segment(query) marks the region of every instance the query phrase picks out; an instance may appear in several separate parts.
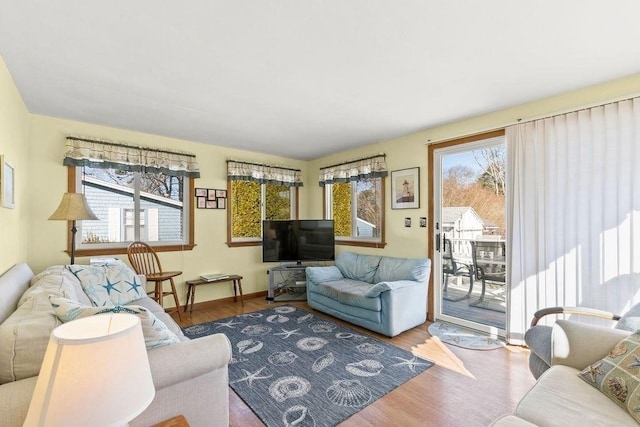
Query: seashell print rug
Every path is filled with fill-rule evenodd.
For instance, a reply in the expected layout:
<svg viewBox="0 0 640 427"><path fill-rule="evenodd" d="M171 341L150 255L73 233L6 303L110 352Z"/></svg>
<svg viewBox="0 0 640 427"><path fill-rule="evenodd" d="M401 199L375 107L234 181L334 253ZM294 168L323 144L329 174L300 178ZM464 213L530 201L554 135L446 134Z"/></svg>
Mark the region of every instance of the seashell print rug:
<svg viewBox="0 0 640 427"><path fill-rule="evenodd" d="M264 310L191 326L183 329L186 337L195 338L219 332L225 333L231 342L233 354L229 367L229 384L267 426L335 426L405 382L433 366L434 362L415 356L409 352L296 307L282 305Z"/></svg>
<svg viewBox="0 0 640 427"><path fill-rule="evenodd" d="M505 342L495 337L491 337L487 335L468 329L444 322L437 321L428 326L428 331L431 335L439 338L442 342L464 348L476 350L491 350L500 348L506 346Z"/></svg>

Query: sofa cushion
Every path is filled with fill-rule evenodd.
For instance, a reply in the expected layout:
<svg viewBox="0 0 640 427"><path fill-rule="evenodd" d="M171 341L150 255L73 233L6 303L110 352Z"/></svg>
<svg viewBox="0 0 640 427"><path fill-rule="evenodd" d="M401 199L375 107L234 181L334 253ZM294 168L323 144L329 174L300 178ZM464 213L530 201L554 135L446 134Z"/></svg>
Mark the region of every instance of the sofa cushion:
<svg viewBox="0 0 640 427"><path fill-rule="evenodd" d="M529 390L517 406L515 415L537 425L548 426L637 426L635 420L623 409L610 400L606 398L596 389L588 384L578 377L578 370L564 365L554 365L542 375L534 387Z"/></svg>
<svg viewBox="0 0 640 427"><path fill-rule="evenodd" d="M408 280L396 280L398 281L386 282L381 282L369 287L364 296L371 298L379 297L382 292L390 291L412 286L416 286L419 284L417 282Z"/></svg>
<svg viewBox="0 0 640 427"><path fill-rule="evenodd" d="M55 296L51 296L49 299L55 314L62 322L67 322L80 318L108 313L128 313L137 315L141 319L142 329L146 346L148 349L179 342L178 336L169 330L165 324L154 316L150 311L143 307L138 305L132 305L126 306L118 305L111 307L102 307L86 306L71 300Z"/></svg>
<svg viewBox="0 0 640 427"><path fill-rule="evenodd" d="M21 297L28 288L30 282L33 277L33 273L27 264L22 263L14 266L9 270L0 276L0 293L2 297L0 300L0 323L7 319L15 310Z"/></svg>
<svg viewBox="0 0 640 427"><path fill-rule="evenodd" d="M124 305L147 295L143 285L133 270L123 263L116 263L98 266L74 265L68 266L69 271L75 275L79 281L82 287L94 306L105 306Z"/></svg>
<svg viewBox="0 0 640 427"><path fill-rule="evenodd" d="M385 256L379 261L379 265L376 271L373 279L373 283L386 282L402 280L407 280L421 282L426 281L430 271L430 261L425 258L398 258Z"/></svg>
<svg viewBox="0 0 640 427"><path fill-rule="evenodd" d="M342 252L337 256L335 265L342 273L345 278L371 283L376 283L382 280L373 281L381 259L381 256L368 255L363 255L350 252Z"/></svg>
<svg viewBox="0 0 640 427"><path fill-rule="evenodd" d="M0 383L5 383L31 377L39 373L51 332L57 326L61 323L53 313L49 301L49 296L53 295L90 303L76 278L62 266L51 266L32 278L29 289L19 299L17 309L0 326Z"/></svg>
<svg viewBox="0 0 640 427"><path fill-rule="evenodd" d="M636 332L621 341L613 347L609 355L585 368L578 376L599 390L615 403L628 411L639 423L640 420L640 332Z"/></svg>
<svg viewBox="0 0 640 427"><path fill-rule="evenodd" d="M34 293L43 292L58 294L60 293L66 297L82 303L91 304L90 300L85 293L78 280L67 268L64 264L47 267L47 268L32 278L29 290L24 293L18 303L20 305L30 298Z"/></svg>
<svg viewBox="0 0 640 427"><path fill-rule="evenodd" d="M315 292L337 301L343 304L351 306L360 307L368 310L377 311L381 311L381 303L380 298L371 298L366 296L367 292L371 289L373 285L356 280L347 279L337 281L325 282L313 288Z"/></svg>
<svg viewBox="0 0 640 427"><path fill-rule="evenodd" d="M61 323L52 312L48 299L50 293L44 292L32 293L30 298L20 305L8 319L0 325L0 362L0 384L23 379L38 375L47 346L51 332L55 327Z"/></svg>

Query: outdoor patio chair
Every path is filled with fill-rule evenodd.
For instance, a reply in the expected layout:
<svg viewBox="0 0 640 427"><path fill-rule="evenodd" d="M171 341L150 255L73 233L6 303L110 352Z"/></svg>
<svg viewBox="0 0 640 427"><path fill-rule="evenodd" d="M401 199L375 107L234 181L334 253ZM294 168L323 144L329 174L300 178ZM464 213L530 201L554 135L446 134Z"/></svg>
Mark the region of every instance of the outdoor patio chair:
<svg viewBox="0 0 640 427"><path fill-rule="evenodd" d="M499 305L490 304L485 299L486 296L487 282L504 287L506 284L506 246L504 241L471 241L472 250L473 266L475 274L476 280L480 280L482 284L481 293L479 299L469 303L469 305L501 312L506 310Z"/></svg>
<svg viewBox="0 0 640 427"><path fill-rule="evenodd" d="M443 283L443 299L450 301L459 301L470 297L473 289L473 266L459 261L454 258L451 241L445 237L443 250L444 254L442 257ZM469 289L467 293L461 296L453 297L447 295L449 291L448 286L449 275L458 277L461 276L469 278Z"/></svg>
<svg viewBox="0 0 640 427"><path fill-rule="evenodd" d="M540 377L551 365L551 342L552 326L537 324L544 316L553 315L574 315L595 317L609 320L617 322L614 328L629 331L635 331L640 329L640 304L637 304L622 316L601 310L584 307L553 307L541 309L535 312L530 327L526 332L524 338L526 345L530 348L529 363L529 367L531 372L536 379Z"/></svg>

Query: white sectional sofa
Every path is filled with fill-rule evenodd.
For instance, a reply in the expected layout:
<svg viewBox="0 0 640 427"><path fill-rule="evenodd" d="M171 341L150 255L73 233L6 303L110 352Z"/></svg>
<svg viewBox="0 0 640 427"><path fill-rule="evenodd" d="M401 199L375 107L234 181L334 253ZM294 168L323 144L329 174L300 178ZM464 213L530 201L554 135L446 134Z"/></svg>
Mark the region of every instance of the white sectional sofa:
<svg viewBox="0 0 640 427"><path fill-rule="evenodd" d="M51 331L62 322L52 306L51 300L63 300L69 305L80 307L91 307L92 302L78 278L77 272L88 266L52 266L35 276L26 264L18 264L0 277L0 424L5 427L15 427L23 425ZM185 337L179 327L154 300L149 298L144 290L144 277L137 276L130 288L139 293L139 298L122 306L127 307L137 306L144 314L148 311L165 325L160 331L164 337L170 336L170 344L163 345L158 341L149 342L145 331L149 360L156 392L154 400L146 410L131 422L131 426L148 426L183 414L191 426L227 426L229 422L228 377L227 367L231 357L231 348L228 340L224 334L217 334L191 340ZM100 402L86 402L90 405Z"/></svg>
<svg viewBox="0 0 640 427"><path fill-rule="evenodd" d="M514 413L495 420L492 426L556 426L560 427L577 426L637 426L638 424L628 411L591 384L577 375L584 369L591 366L597 369L599 361L609 355L620 341L629 336L631 332L623 330L590 325L566 320L557 320L552 329L551 367L543 373L535 384L519 402ZM629 399L632 399L633 381L627 380L629 387ZM631 404L640 406L640 402L634 400Z"/></svg>

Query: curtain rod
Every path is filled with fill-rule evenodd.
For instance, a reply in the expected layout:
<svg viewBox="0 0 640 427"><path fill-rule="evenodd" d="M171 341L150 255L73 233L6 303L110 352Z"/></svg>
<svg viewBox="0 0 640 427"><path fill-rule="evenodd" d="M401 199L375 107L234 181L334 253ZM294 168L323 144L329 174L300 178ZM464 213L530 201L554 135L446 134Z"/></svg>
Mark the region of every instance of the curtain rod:
<svg viewBox="0 0 640 427"><path fill-rule="evenodd" d="M320 167L320 169L325 169L335 167L352 163L360 162L361 161L373 159L379 157L386 157L386 154L377 154L379 155L375 155L367 157L354 160L348 161L343 162L327 166Z"/></svg>
<svg viewBox="0 0 640 427"><path fill-rule="evenodd" d="M286 170L301 172L301 170L299 169L284 167L280 166L276 166L264 164L250 162L235 160L227 160L226 163L232 162L246 164L250 165L266 167L273 168L277 168L281 169Z"/></svg>
<svg viewBox="0 0 640 427"><path fill-rule="evenodd" d="M622 102L636 99L640 99L640 96L628 97L604 103L599 103L588 106L583 107L576 110L572 110L558 113L550 115L539 116L531 118L524 120L521 118L517 119L516 123L512 124L518 124L527 123L535 121L558 117L566 115L580 112L588 110L595 108L602 107Z"/></svg>
<svg viewBox="0 0 640 427"><path fill-rule="evenodd" d="M163 150L149 147L130 145L128 144L112 142L95 139L83 138L81 137L67 136L66 139L89 142L94 143L98 143L106 145L119 147L126 148L131 148L151 151L169 154L181 155L196 158L195 154L180 152Z"/></svg>
<svg viewBox="0 0 640 427"><path fill-rule="evenodd" d="M428 145L447 142L482 134L505 129L509 126L531 122L544 119L552 118L587 110L593 108L600 107L617 103L636 99L640 99L640 95L627 96L602 103L601 101L596 103L588 104L584 107L573 110L566 110L552 114L535 116L527 119L519 118L514 121L510 121L502 125L497 125L490 128L485 128L481 130L462 134L456 136L433 140L431 139L427 139L426 145Z"/></svg>

